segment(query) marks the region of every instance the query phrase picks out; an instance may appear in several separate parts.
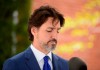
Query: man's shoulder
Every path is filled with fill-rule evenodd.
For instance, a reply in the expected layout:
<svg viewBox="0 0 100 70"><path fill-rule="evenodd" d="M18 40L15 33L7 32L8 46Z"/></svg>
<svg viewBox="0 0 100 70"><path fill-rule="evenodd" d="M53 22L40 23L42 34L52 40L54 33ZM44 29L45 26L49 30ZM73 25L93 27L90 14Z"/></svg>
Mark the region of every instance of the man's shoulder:
<svg viewBox="0 0 100 70"><path fill-rule="evenodd" d="M9 58L4 62L6 63L17 62L21 62L24 58L24 52L20 52L22 53L19 53Z"/></svg>
<svg viewBox="0 0 100 70"><path fill-rule="evenodd" d="M69 70L69 67L68 60L63 58L59 56L54 54L54 56L56 60L58 65L60 66L61 70L66 70L64 69Z"/></svg>
<svg viewBox="0 0 100 70"><path fill-rule="evenodd" d="M11 57L12 57L7 59L3 64L3 70L20 70L18 69L18 66L19 68L24 67L25 64L25 54L26 52L29 52L26 50L22 52ZM30 50L29 51L30 51Z"/></svg>
<svg viewBox="0 0 100 70"><path fill-rule="evenodd" d="M68 60L61 57L55 54L54 53L54 57L58 59L58 61L60 61L64 63L68 62Z"/></svg>
<svg viewBox="0 0 100 70"><path fill-rule="evenodd" d="M6 60L5 62L9 61L13 61L20 62L24 60L25 58L25 54L27 50L26 48L26 50L19 53L15 55L14 55Z"/></svg>
<svg viewBox="0 0 100 70"><path fill-rule="evenodd" d="M22 51L24 52L21 52L15 55L8 59L14 60L21 59L24 57L24 53L26 52Z"/></svg>
<svg viewBox="0 0 100 70"><path fill-rule="evenodd" d="M25 58L25 54L30 52L30 48L27 48L27 49L15 55L8 59L12 60L16 60L23 59Z"/></svg>

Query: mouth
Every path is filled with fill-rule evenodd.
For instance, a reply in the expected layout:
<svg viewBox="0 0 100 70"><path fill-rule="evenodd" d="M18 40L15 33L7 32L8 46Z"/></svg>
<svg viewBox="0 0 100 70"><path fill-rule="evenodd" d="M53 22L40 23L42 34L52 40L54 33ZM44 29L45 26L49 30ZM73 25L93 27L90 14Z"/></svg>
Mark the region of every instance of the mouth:
<svg viewBox="0 0 100 70"><path fill-rule="evenodd" d="M49 41L46 43L50 46L56 46L57 44L57 40L55 39L53 39Z"/></svg>
<svg viewBox="0 0 100 70"><path fill-rule="evenodd" d="M53 43L54 45L58 43L54 41L50 41L52 45Z"/></svg>
<svg viewBox="0 0 100 70"><path fill-rule="evenodd" d="M57 43L57 40L55 39L51 39L53 40L49 40L46 45L46 49L49 51L53 51L56 47Z"/></svg>
<svg viewBox="0 0 100 70"><path fill-rule="evenodd" d="M57 44L57 40L55 39L53 39L47 42L49 45L49 43L53 44Z"/></svg>

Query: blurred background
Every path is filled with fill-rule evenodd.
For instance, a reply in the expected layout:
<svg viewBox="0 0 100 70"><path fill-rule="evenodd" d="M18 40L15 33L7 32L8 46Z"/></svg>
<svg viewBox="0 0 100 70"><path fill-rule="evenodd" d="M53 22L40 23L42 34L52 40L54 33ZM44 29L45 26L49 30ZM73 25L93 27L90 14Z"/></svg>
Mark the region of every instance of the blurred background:
<svg viewBox="0 0 100 70"><path fill-rule="evenodd" d="M31 42L28 39L27 27L28 19L35 9L41 6L42 5L50 5L55 8L64 15L65 19L65 24L61 31L59 35L57 48L56 49L54 52L63 58L68 60L73 57L75 56L80 58L84 61L85 61L88 67L88 70L100 70L100 0L0 0L0 69L2 69L3 62L7 59L16 54L24 50L29 46Z"/></svg>

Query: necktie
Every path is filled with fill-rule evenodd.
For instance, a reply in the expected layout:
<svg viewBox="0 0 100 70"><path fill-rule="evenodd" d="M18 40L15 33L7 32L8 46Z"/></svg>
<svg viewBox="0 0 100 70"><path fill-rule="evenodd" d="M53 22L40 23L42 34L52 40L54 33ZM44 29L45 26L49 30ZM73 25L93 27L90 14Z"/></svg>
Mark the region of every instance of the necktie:
<svg viewBox="0 0 100 70"><path fill-rule="evenodd" d="M49 57L47 56L45 56L44 59L44 63L43 70L51 70L51 68L48 62Z"/></svg>

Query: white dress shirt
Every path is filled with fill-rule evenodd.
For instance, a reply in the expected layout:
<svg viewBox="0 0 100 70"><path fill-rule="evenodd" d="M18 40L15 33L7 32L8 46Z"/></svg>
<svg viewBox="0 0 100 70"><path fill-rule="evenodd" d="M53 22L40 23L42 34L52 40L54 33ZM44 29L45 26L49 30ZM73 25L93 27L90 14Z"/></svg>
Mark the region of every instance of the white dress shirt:
<svg viewBox="0 0 100 70"><path fill-rule="evenodd" d="M51 68L51 70L53 70L52 59L52 55L50 51L47 55L46 55L34 47L32 43L30 47L32 50L32 51L34 54L39 65L41 70L43 70L44 60L43 58L46 56L49 56L50 60L49 58L48 62Z"/></svg>

